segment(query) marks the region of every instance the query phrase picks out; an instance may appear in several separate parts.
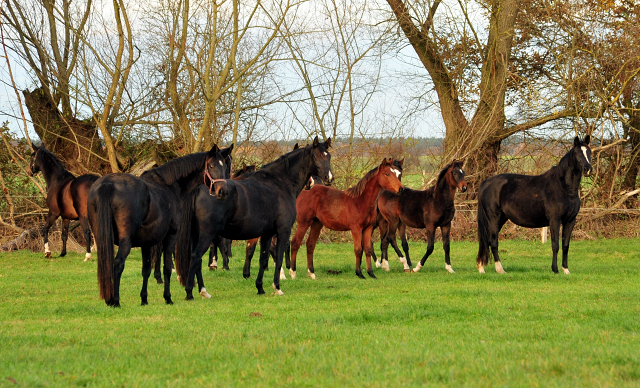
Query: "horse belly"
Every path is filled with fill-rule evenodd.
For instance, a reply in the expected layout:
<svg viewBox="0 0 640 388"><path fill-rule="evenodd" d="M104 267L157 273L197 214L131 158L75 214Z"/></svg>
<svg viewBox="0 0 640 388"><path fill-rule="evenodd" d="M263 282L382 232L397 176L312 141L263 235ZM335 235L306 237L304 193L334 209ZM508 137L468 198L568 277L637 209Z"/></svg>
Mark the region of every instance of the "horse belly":
<svg viewBox="0 0 640 388"><path fill-rule="evenodd" d="M549 222L544 204L537 201L530 201L526 203L511 203L502 207L503 212L509 220L510 220L515 224L522 227L531 228L539 228L549 226Z"/></svg>

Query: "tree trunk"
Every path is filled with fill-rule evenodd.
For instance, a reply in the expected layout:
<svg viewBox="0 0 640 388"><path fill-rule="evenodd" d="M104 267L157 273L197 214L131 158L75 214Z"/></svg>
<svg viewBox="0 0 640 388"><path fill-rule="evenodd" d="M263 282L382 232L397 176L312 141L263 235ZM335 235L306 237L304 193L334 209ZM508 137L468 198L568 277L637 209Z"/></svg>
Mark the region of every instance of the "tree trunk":
<svg viewBox="0 0 640 388"><path fill-rule="evenodd" d="M105 154L101 146L102 142L98 135L97 129L93 120L82 121L72 117L66 118L62 116L46 88L41 87L32 91L24 90L25 103L32 119L34 129L49 151L53 152L65 165L67 169L77 175L88 173L95 173L102 174L110 172L109 163L105 161Z"/></svg>

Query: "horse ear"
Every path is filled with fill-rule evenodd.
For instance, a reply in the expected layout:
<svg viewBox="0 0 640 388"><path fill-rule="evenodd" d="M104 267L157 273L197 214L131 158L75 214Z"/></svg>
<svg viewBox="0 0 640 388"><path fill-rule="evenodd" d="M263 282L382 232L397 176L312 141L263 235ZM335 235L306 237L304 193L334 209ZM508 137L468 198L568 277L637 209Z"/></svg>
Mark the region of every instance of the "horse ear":
<svg viewBox="0 0 640 388"><path fill-rule="evenodd" d="M319 143L319 139L317 135L314 139L313 143L313 147L317 147Z"/></svg>
<svg viewBox="0 0 640 388"><path fill-rule="evenodd" d="M33 151L38 151L38 147L33 143L31 143L31 144Z"/></svg>
<svg viewBox="0 0 640 388"><path fill-rule="evenodd" d="M234 147L234 144L231 145L231 146L222 150L219 150L223 158L224 158L228 157L231 153Z"/></svg>
<svg viewBox="0 0 640 388"><path fill-rule="evenodd" d="M577 135L574 139L574 146L578 146L580 142L580 140L578 136Z"/></svg>
<svg viewBox="0 0 640 388"><path fill-rule="evenodd" d="M383 166L387 164L390 164L388 163L386 158L384 158L381 164L381 166Z"/></svg>
<svg viewBox="0 0 640 388"><path fill-rule="evenodd" d="M584 143L587 145L589 145L590 141L590 135L587 135L584 140Z"/></svg>
<svg viewBox="0 0 640 388"><path fill-rule="evenodd" d="M214 144L210 151L208 152L208 156L214 156L217 152L221 151L220 150L217 145L218 144Z"/></svg>
<svg viewBox="0 0 640 388"><path fill-rule="evenodd" d="M247 166L245 162L243 162L243 165L242 170L245 171L247 170Z"/></svg>
<svg viewBox="0 0 640 388"><path fill-rule="evenodd" d="M330 136L324 143L325 148L328 148L332 146L332 140Z"/></svg>
<svg viewBox="0 0 640 388"><path fill-rule="evenodd" d="M402 166L403 166L405 160L404 156L403 159L398 161L399 165Z"/></svg>
<svg viewBox="0 0 640 388"><path fill-rule="evenodd" d="M296 142L293 148L293 150L295 150L299 148L299 144L297 143Z"/></svg>

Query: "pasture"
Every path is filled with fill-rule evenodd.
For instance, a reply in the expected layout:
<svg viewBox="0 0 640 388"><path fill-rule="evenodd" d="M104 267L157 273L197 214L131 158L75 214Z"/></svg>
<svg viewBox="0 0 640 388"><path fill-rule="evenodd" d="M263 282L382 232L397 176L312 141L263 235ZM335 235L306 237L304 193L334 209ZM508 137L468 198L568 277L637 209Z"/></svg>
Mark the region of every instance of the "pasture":
<svg viewBox="0 0 640 388"><path fill-rule="evenodd" d="M418 274L407 274L392 253L390 274L376 268L377 280L355 278L352 243L317 245L315 256L316 281L306 276L305 249L301 248L297 279L280 282L285 295L277 298L269 286L266 295L258 296L254 285L258 260L254 257L251 280L242 278L243 245L235 245L229 272L203 270L207 289L214 298L184 301L185 292L176 280L171 282L174 306L165 305L160 284L149 283L149 306L140 307L141 269L140 251L135 249L127 261L121 284L121 309L110 308L99 298L95 258L84 264L82 255L72 252L63 258L45 259L42 253L19 252L0 254L0 387L76 386L177 387L187 386L254 387L354 386L377 387L419 386L516 387L596 386L615 387L640 386L640 242L631 238L572 242L569 259L570 276L551 273L551 244L520 240L501 240L500 249L506 275L496 275L491 262L483 276L475 269L477 242L451 242L453 274L445 272L441 242ZM427 245L413 242L410 249L417 262ZM267 279L270 287L273 265L271 261Z"/></svg>

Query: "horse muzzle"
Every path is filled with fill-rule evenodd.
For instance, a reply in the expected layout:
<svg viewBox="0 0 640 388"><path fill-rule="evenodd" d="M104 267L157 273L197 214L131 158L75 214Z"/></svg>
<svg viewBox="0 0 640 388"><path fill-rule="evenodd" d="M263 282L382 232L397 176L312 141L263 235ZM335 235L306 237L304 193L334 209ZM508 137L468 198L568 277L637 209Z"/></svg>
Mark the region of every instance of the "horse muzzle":
<svg viewBox="0 0 640 388"><path fill-rule="evenodd" d="M226 198L228 190L227 189L226 185L226 181L219 181L214 183L213 188L213 193L211 195L217 197L215 198L219 200L223 200Z"/></svg>
<svg viewBox="0 0 640 388"><path fill-rule="evenodd" d="M323 182L326 186L331 186L334 180L334 177L332 173L330 172L322 178Z"/></svg>
<svg viewBox="0 0 640 388"><path fill-rule="evenodd" d="M590 165L584 172L584 176L590 176L592 172L592 169Z"/></svg>
<svg viewBox="0 0 640 388"><path fill-rule="evenodd" d="M464 193L465 192L467 191L467 184L468 183L464 182L459 186L460 191Z"/></svg>

